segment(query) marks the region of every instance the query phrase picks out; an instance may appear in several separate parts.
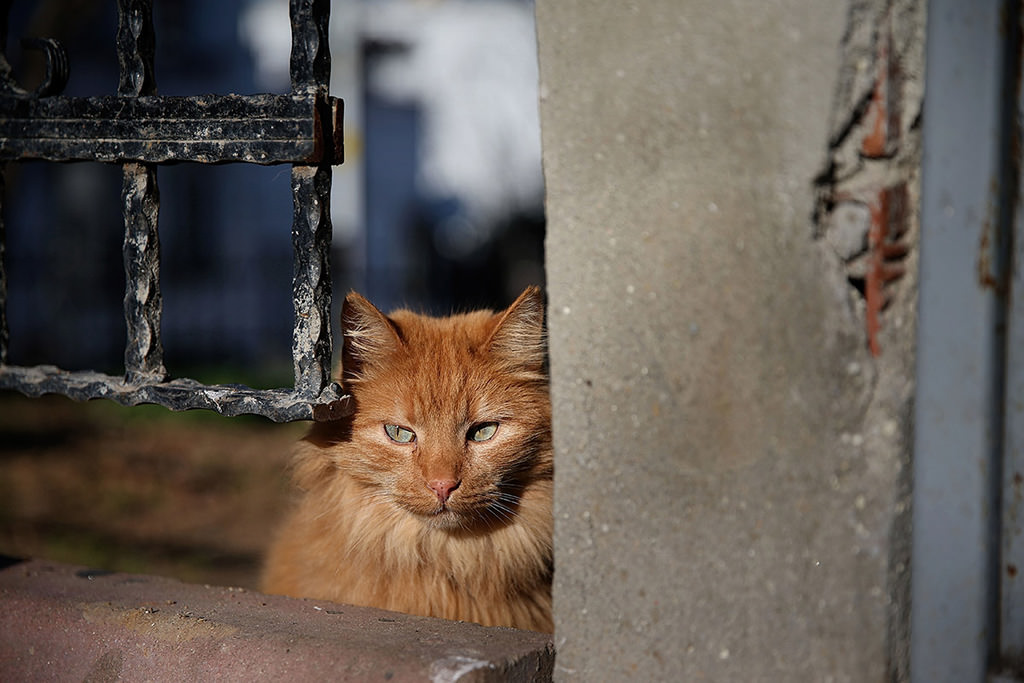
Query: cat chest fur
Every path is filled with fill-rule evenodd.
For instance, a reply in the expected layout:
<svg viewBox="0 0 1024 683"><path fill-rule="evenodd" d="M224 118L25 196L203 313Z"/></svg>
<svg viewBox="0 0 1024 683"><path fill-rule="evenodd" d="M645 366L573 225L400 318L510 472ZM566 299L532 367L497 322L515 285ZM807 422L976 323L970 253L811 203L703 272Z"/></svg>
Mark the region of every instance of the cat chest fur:
<svg viewBox="0 0 1024 683"><path fill-rule="evenodd" d="M308 497L281 533L277 546L277 574L268 574L267 583L278 592L377 607L421 615L465 620L490 625L507 625L550 632L550 515L546 514L544 500L551 491L539 491L521 506L522 521L483 534L434 529L388 506L361 505L356 509L342 501L360 500L358 496L346 496L343 491L326 490ZM358 490L359 485L336 478L331 488Z"/></svg>

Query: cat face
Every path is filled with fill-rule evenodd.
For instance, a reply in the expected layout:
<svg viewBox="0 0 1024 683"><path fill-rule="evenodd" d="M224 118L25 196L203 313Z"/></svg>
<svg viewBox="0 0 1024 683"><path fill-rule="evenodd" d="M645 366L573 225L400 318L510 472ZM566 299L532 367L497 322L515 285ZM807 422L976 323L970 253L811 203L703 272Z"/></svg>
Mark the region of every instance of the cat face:
<svg viewBox="0 0 1024 683"><path fill-rule="evenodd" d="M343 310L342 381L356 402L346 460L340 464L348 474L365 484L368 498L414 516L433 528L455 530L507 523L515 517L522 488L534 477L550 473L550 409L544 365L543 304L539 290L531 287L505 311L495 314L484 311L444 318L430 318L399 310L387 318L358 294L349 294Z"/></svg>

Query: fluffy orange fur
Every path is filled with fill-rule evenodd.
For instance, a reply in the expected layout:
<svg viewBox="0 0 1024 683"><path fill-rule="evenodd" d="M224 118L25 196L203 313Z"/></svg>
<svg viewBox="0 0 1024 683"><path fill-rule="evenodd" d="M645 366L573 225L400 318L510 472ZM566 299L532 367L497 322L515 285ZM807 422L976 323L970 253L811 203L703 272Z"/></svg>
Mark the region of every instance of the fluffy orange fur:
<svg viewBox="0 0 1024 683"><path fill-rule="evenodd" d="M402 310L387 317L361 296L352 292L343 304L341 381L355 403L353 416L336 422L316 424L297 448L293 477L304 494L269 548L262 587L267 592L371 606L415 614L551 632L552 554L552 462L549 393L544 361L543 302L539 289L530 287L504 312L481 311L434 319Z"/></svg>

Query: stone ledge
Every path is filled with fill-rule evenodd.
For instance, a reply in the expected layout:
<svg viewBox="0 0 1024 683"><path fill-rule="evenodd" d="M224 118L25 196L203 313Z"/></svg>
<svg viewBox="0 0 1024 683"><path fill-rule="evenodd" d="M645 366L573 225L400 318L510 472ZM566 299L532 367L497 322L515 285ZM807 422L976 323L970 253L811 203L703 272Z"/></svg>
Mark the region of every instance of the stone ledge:
<svg viewBox="0 0 1024 683"><path fill-rule="evenodd" d="M247 680L430 681L434 683L492 681L550 681L555 657L551 640L547 634L415 616L362 607L266 595L242 589L193 585L161 577L111 573L37 560L5 560L0 569L0 680Z"/></svg>

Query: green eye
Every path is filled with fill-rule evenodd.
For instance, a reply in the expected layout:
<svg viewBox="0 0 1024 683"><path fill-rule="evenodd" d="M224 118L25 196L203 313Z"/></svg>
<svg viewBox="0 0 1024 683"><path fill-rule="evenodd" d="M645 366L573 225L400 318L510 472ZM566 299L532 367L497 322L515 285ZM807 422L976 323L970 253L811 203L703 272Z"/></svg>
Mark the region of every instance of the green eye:
<svg viewBox="0 0 1024 683"><path fill-rule="evenodd" d="M415 442L416 436L413 431L401 426L390 424L385 424L384 427L385 431L391 440L396 441L394 442L405 444Z"/></svg>
<svg viewBox="0 0 1024 683"><path fill-rule="evenodd" d="M498 422L488 422L475 425L468 430L467 437L470 441L481 442L490 440L495 434L498 428Z"/></svg>

